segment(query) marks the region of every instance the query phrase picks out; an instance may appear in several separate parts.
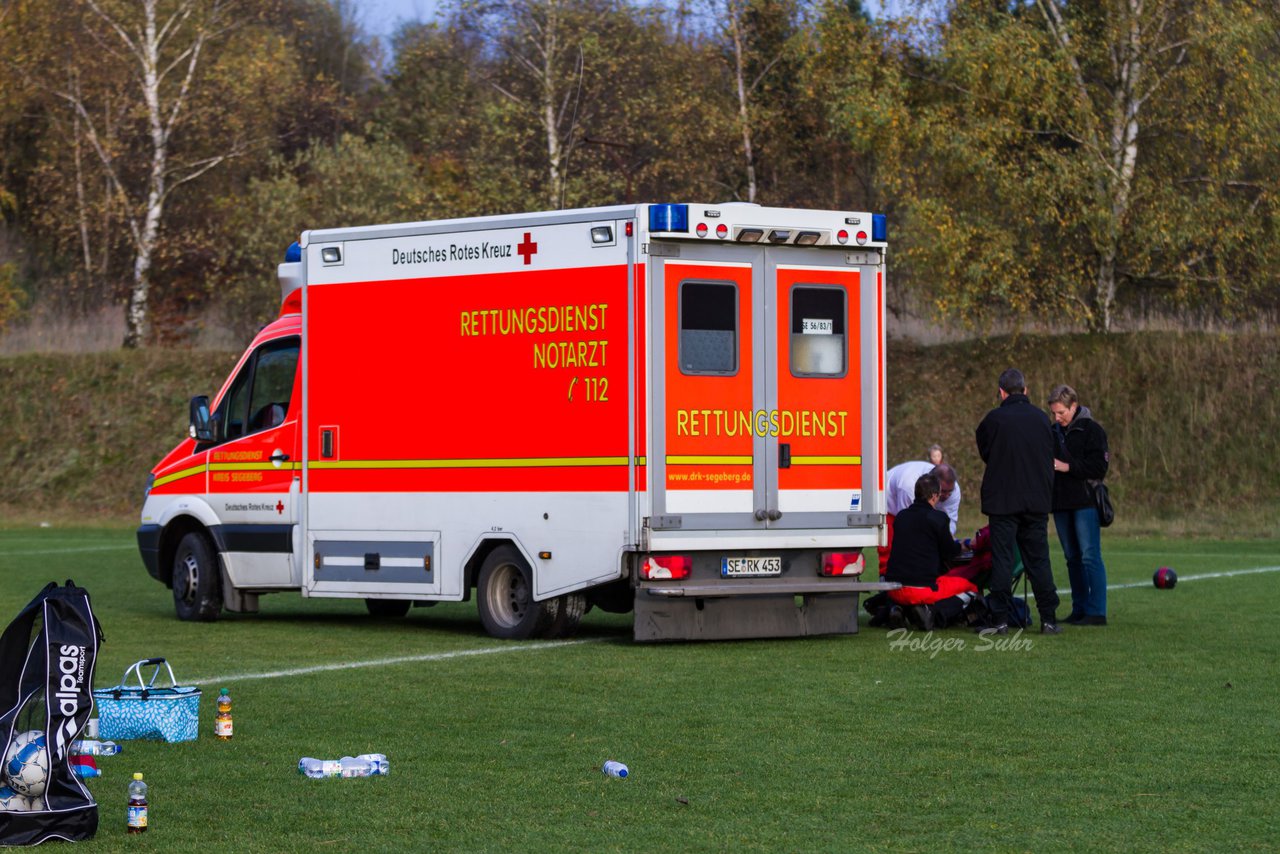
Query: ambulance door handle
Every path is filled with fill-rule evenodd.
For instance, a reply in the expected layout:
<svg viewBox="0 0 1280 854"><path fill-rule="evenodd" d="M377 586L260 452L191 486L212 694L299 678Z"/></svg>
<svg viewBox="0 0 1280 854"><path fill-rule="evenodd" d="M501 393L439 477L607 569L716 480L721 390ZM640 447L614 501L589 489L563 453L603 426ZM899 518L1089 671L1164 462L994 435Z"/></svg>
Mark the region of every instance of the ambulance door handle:
<svg viewBox="0 0 1280 854"><path fill-rule="evenodd" d="M779 469L787 469L791 467L791 449L789 443L779 443L778 447L779 459Z"/></svg>
<svg viewBox="0 0 1280 854"><path fill-rule="evenodd" d="M282 451L277 450L269 457L270 461L274 463L288 461L291 457Z"/></svg>

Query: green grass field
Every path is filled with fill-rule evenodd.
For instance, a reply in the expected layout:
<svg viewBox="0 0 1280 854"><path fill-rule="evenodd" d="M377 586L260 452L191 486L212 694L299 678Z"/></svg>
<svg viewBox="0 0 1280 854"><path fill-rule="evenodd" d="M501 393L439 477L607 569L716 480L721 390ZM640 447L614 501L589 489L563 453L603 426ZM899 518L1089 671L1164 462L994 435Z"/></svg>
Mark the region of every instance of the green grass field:
<svg viewBox="0 0 1280 854"><path fill-rule="evenodd" d="M1280 837L1280 627L1280 546L1274 541L1103 539L1112 585L1108 628L1070 629L1059 638L1025 634L994 650L960 630L914 636L895 647L881 629L833 638L644 646L631 643L629 618L591 612L575 642L506 643L483 635L472 603L417 609L398 622L366 617L362 602L263 596L261 614L200 625L176 621L168 591L145 575L128 530L0 529L0 623L5 623L48 581L72 578L89 589L106 635L94 684L109 687L135 659L165 655L181 678L203 686L200 740L179 745L127 741L123 754L100 759L103 777L89 781L102 813L98 837L85 850L171 850L180 845L220 851L467 850L1181 851L1274 850ZM386 778L316 781L296 774L298 758L387 753L393 772ZM136 769L150 782L152 831L138 839L124 834L126 783ZM235 701L235 739L227 744L213 739L213 695L228 686ZM1150 573L1166 563L1183 578L1174 591L1154 590ZM609 757L629 764L631 778L605 778L598 768ZM1197 575L1262 570L1198 581ZM1055 554L1055 576L1063 588L1066 574Z"/></svg>

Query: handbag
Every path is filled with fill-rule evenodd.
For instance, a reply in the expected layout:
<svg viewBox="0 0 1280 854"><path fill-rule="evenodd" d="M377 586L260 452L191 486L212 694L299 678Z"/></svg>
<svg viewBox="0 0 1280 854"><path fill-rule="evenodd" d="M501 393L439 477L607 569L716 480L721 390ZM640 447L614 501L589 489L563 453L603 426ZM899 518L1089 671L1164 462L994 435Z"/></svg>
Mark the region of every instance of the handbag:
<svg viewBox="0 0 1280 854"><path fill-rule="evenodd" d="M152 658L136 662L126 670L120 684L114 687L94 690L93 695L99 709L101 738L105 740L162 739L167 742L191 741L197 739L200 689L194 686L178 686L171 667L164 658ZM170 686L154 686L162 664L168 672ZM149 679L144 684L142 668L154 666ZM131 684L130 673L137 683Z"/></svg>
<svg viewBox="0 0 1280 854"><path fill-rule="evenodd" d="M1095 506L1097 510L1100 527L1105 528L1110 526L1114 522L1115 513L1106 484L1102 481L1091 481Z"/></svg>

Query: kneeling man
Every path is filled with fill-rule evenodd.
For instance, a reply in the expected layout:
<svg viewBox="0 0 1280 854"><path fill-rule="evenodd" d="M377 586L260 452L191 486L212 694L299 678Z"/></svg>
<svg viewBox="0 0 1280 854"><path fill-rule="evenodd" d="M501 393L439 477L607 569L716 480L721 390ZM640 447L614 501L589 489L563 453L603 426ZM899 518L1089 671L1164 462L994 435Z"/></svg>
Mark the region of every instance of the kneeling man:
<svg viewBox="0 0 1280 854"><path fill-rule="evenodd" d="M913 622L926 631L942 627L959 616L978 593L977 587L968 579L947 574L948 564L959 556L961 547L952 537L948 516L936 508L941 496L941 485L937 474L925 473L915 483L915 501L896 516L893 548L889 558L885 580L902 584L902 588L890 591L888 595L898 608L889 614L890 625L903 625L902 606L907 606Z"/></svg>

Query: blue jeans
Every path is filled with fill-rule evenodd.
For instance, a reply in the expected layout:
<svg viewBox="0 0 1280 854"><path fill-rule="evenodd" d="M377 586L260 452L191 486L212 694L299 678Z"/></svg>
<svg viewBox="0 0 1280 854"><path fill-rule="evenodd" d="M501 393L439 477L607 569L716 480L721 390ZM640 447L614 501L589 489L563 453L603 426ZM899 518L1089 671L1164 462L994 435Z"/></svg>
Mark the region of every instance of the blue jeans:
<svg viewBox="0 0 1280 854"><path fill-rule="evenodd" d="M1062 546L1067 565L1072 597L1072 615L1106 616L1106 572L1100 549L1100 527L1096 508L1091 506L1074 510L1054 512L1056 532Z"/></svg>

